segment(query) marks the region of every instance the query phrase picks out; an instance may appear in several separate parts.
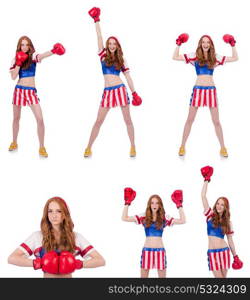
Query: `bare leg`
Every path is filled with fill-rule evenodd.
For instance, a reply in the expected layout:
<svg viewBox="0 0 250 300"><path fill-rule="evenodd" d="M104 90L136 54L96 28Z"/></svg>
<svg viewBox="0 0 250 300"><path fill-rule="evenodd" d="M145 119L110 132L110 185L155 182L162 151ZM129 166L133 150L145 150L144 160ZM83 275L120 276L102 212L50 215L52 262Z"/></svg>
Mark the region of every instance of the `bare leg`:
<svg viewBox="0 0 250 300"><path fill-rule="evenodd" d="M108 112L109 112L109 108L101 107L100 107L98 111L97 119L96 120L92 129L87 148L91 148L93 144L99 133L101 125L102 125L105 119Z"/></svg>
<svg viewBox="0 0 250 300"><path fill-rule="evenodd" d="M191 130L192 125L194 121L198 108L199 107L196 107L190 106L189 111L188 117L185 124L183 134L181 147L182 146L184 147L185 145Z"/></svg>
<svg viewBox="0 0 250 300"><path fill-rule="evenodd" d="M215 271L214 269L213 273L215 278L225 278L225 274L223 274L222 270Z"/></svg>
<svg viewBox="0 0 250 300"><path fill-rule="evenodd" d="M219 119L219 114L217 106L216 108L210 108L210 111L213 123L215 128L216 134L218 138L221 148L225 148L223 134L222 128Z"/></svg>
<svg viewBox="0 0 250 300"><path fill-rule="evenodd" d="M127 130L130 141L132 147L135 147L134 136L134 127L131 119L129 105L125 105L127 106L122 106L121 108L124 120L127 127Z"/></svg>
<svg viewBox="0 0 250 300"><path fill-rule="evenodd" d="M148 278L149 274L149 269L142 269L141 267L141 278Z"/></svg>
<svg viewBox="0 0 250 300"><path fill-rule="evenodd" d="M225 269L223 269L221 270L224 277L225 279L227 276L227 271L229 270Z"/></svg>
<svg viewBox="0 0 250 300"><path fill-rule="evenodd" d="M40 146L40 148L44 147L44 140L45 128L43 118L42 111L40 105L41 104L35 104L30 106L32 111L33 112L37 122L37 129L38 135Z"/></svg>
<svg viewBox="0 0 250 300"><path fill-rule="evenodd" d="M19 123L21 115L21 106L13 105L13 142L17 143L17 139L19 131Z"/></svg>
<svg viewBox="0 0 250 300"><path fill-rule="evenodd" d="M165 278L166 276L166 269L162 270L158 270L158 277L161 278Z"/></svg>

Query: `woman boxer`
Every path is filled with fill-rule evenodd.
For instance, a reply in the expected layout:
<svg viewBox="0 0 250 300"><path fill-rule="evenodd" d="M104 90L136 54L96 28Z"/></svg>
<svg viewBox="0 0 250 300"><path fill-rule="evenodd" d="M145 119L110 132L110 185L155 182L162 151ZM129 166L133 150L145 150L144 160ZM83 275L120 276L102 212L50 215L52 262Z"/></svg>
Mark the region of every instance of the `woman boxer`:
<svg viewBox="0 0 250 300"><path fill-rule="evenodd" d="M54 197L48 200L44 208L43 215L41 222L41 231L35 232L10 255L8 259L8 263L24 267L32 267L36 270L42 269L45 278L54 277L61 277L70 278L75 270L85 268L93 268L105 265L104 259L82 235L73 231L74 225L66 202L61 197ZM75 259L78 255L82 256L83 260ZM30 255L35 255L35 259L28 259Z"/></svg>
<svg viewBox="0 0 250 300"><path fill-rule="evenodd" d="M42 112L41 107L39 103L39 99L37 95L37 91L35 87L35 80L36 64L46 58L54 54L61 55L65 53L64 47L60 43L54 44L53 49L42 54L37 54L30 38L26 36L22 36L19 40L17 45L16 54L15 58L10 69L11 77L14 81L19 75L19 79L16 86L14 91L13 102L13 140L9 148L9 152L18 149L17 139L19 130L19 123L21 114L21 110L22 106L29 106L31 109L36 119L37 123L37 127L39 142L40 146L39 151L40 156L45 157L49 157L44 146L44 135L45 129L44 125Z"/></svg>
<svg viewBox="0 0 250 300"><path fill-rule="evenodd" d="M209 206L208 201L206 196L208 183L213 173L213 167L207 166L201 169L202 176L204 177L204 182L201 194L203 207L204 207L204 214L206 218L207 223L208 245L208 264L209 270L213 272L214 277L220 278L224 278L227 276L227 272L230 267L230 250L231 250L234 260L232 265L233 269L238 269L242 268L243 264L236 253L235 247L232 236L233 234L232 223L230 219L230 215L229 202L226 197L219 197L215 203L212 209ZM227 236L228 244L225 242L224 238L225 234Z"/></svg>
<svg viewBox="0 0 250 300"><path fill-rule="evenodd" d="M119 76L121 70L122 71L133 96L132 104L137 106L141 104L142 100L135 91L134 85L130 75L128 66L123 56L123 52L120 44L117 38L113 37L109 37L104 48L100 25L100 9L95 7L89 11L89 15L94 19L97 35L99 56L101 61L102 70L104 77L105 86L96 121L93 126L87 147L84 153L84 157L88 157L92 155L91 148L99 133L100 128L105 119L110 108L120 106L127 129L131 145L130 152L130 157L136 157L136 152L134 138L134 129L130 114L129 103L129 99L126 88Z"/></svg>
<svg viewBox="0 0 250 300"><path fill-rule="evenodd" d="M185 145L191 130L192 125L199 107L203 106L207 106L209 107L212 119L219 142L221 147L220 151L220 155L224 157L229 157L225 146L222 129L219 118L216 90L213 78L213 74L214 68L227 62L233 62L238 60L238 57L235 45L236 42L233 36L227 34L223 36L224 41L232 46L232 56L230 57L220 56L216 54L214 44L210 36L204 34L200 39L195 53L187 54L179 54L179 47L188 40L188 34L181 34L176 41L177 46L173 55L173 59L176 60L184 61L195 66L197 78L190 101L190 105L188 117L184 129L181 146L179 150L179 155L181 156L185 155Z"/></svg>
<svg viewBox="0 0 250 300"><path fill-rule="evenodd" d="M182 190L175 190L171 197L173 201L176 205L179 211L179 219L168 217L165 213L164 207L161 198L157 195L152 195L149 199L147 205L146 212L142 214L133 216L128 216L128 210L129 206L136 196L136 192L129 188L125 188L124 193L125 206L123 210L122 220L128 222L133 222L137 224L143 225L145 230L146 238L142 251L141 260L141 278L148 278L150 269L157 268L159 278L160 277L166 277L166 269L167 267L166 254L162 239L163 230L168 226L172 226L175 224L185 224L185 215L182 206L183 201Z"/></svg>

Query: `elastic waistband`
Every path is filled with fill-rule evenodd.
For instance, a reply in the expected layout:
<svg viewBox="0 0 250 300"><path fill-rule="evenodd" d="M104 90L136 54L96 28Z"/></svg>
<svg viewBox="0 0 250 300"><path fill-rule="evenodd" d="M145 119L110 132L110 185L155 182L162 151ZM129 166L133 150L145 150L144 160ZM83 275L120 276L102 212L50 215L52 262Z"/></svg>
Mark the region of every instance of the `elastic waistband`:
<svg viewBox="0 0 250 300"><path fill-rule="evenodd" d="M165 248L151 248L145 247L141 250L146 251L165 251Z"/></svg>
<svg viewBox="0 0 250 300"><path fill-rule="evenodd" d="M36 88L32 87L23 86L19 85L16 85L15 88L23 89L28 90L35 90L36 92Z"/></svg>
<svg viewBox="0 0 250 300"><path fill-rule="evenodd" d="M212 253L221 252L228 250L229 250L229 247L224 247L226 248L211 249L208 249L208 253Z"/></svg>
<svg viewBox="0 0 250 300"><path fill-rule="evenodd" d="M112 90L125 86L124 84L120 84L118 85L109 87L105 87L104 90Z"/></svg>
<svg viewBox="0 0 250 300"><path fill-rule="evenodd" d="M192 88L195 89L206 89L204 90L211 89L216 89L216 87L214 86L200 86L196 85Z"/></svg>

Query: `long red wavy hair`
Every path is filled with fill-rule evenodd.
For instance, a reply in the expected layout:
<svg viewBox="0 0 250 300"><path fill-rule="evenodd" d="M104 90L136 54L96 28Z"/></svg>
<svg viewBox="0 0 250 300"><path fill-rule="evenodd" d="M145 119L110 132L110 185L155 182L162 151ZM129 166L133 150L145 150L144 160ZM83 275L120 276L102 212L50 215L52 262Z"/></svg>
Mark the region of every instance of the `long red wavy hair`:
<svg viewBox="0 0 250 300"><path fill-rule="evenodd" d="M21 44L23 40L26 40L28 43L29 49L27 53L29 57L28 58L23 64L22 67L22 69L26 69L29 68L32 63L32 56L35 51L34 45L33 44L30 38L26 36L23 36L19 38L17 45L16 52L22 51L21 50Z"/></svg>
<svg viewBox="0 0 250 300"><path fill-rule="evenodd" d="M164 209L162 200L159 195L152 195L149 199L147 203L146 214L144 223L146 227L150 227L150 225L154 222L153 219L153 214L151 208L151 202L153 198L156 198L158 200L159 208L157 211L156 223L156 227L157 229L161 229L163 225L165 217L165 211Z"/></svg>
<svg viewBox="0 0 250 300"><path fill-rule="evenodd" d="M222 227L222 230L224 234L228 233L231 231L230 224L230 208L228 199L225 197L221 197L217 199L213 207L213 211L212 222L213 224L216 228L220 226ZM216 209L216 206L219 200L223 200L224 204L224 210L222 214L222 216L220 216Z"/></svg>
<svg viewBox="0 0 250 300"><path fill-rule="evenodd" d="M200 39L198 43L198 46L196 50L196 56L198 60L200 66L204 66L206 63L208 66L208 68L214 68L214 67L216 63L216 56L214 44L210 36L207 35L203 35ZM202 42L205 37L209 39L210 43L210 47L207 54L207 59L205 58L203 49L202 48Z"/></svg>
<svg viewBox="0 0 250 300"><path fill-rule="evenodd" d="M54 250L67 251L73 253L75 248L75 236L73 231L74 225L71 218L69 210L66 203L62 198L58 197L51 197L46 203L43 212L43 216L41 222L41 228L43 239L42 245L47 252ZM62 214L62 222L60 225L60 241L58 244L54 235L53 228L49 220L48 215L49 206L51 202L56 202L59 206L61 210Z"/></svg>
<svg viewBox="0 0 250 300"><path fill-rule="evenodd" d="M106 42L106 54L107 54L104 61L105 61L106 65L109 67L113 65L114 65L117 70L121 70L122 66L123 68L124 63L123 52L120 43L116 37L111 36L111 37L108 38ZM114 39L116 42L117 48L113 56L109 50L109 43L110 39Z"/></svg>

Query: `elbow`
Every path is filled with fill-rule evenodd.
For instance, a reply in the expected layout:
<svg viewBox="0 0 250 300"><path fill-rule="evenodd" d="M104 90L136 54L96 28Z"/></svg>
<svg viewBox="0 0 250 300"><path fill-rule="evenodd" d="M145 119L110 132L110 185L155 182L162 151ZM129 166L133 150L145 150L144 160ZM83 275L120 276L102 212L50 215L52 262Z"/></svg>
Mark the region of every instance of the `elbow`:
<svg viewBox="0 0 250 300"><path fill-rule="evenodd" d="M17 75L11 74L11 79L14 80L17 78Z"/></svg>
<svg viewBox="0 0 250 300"><path fill-rule="evenodd" d="M10 255L7 260L8 264L13 264L13 257L14 256Z"/></svg>
<svg viewBox="0 0 250 300"><path fill-rule="evenodd" d="M104 258L102 256L99 260L99 266L105 266L106 264L106 262Z"/></svg>
<svg viewBox="0 0 250 300"><path fill-rule="evenodd" d="M185 224L186 222L186 218L184 216L181 221L183 222L180 224Z"/></svg>

